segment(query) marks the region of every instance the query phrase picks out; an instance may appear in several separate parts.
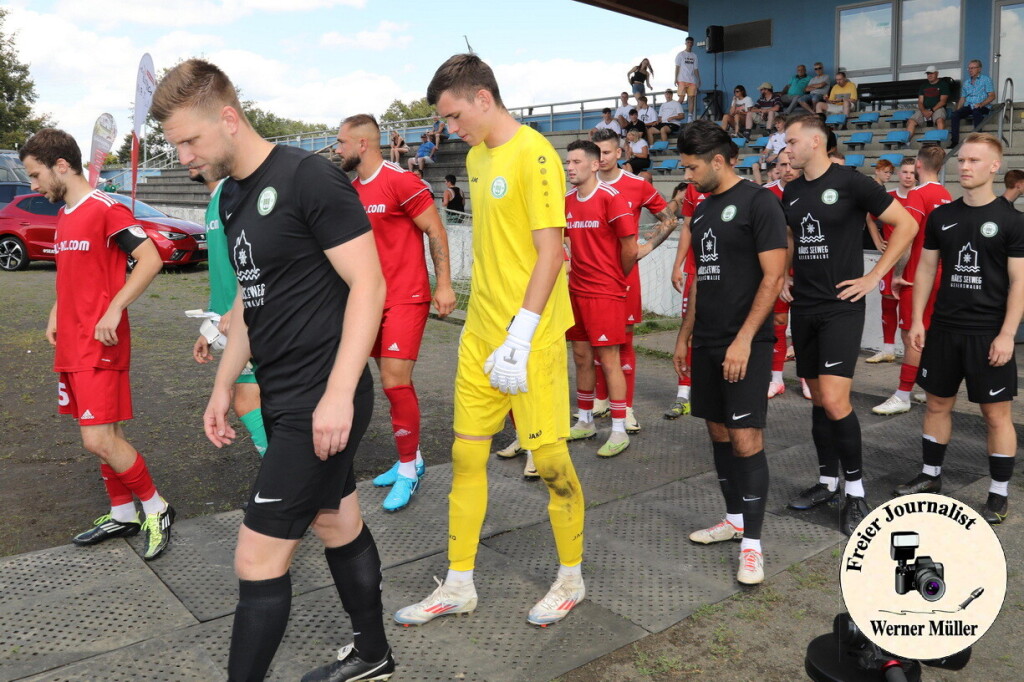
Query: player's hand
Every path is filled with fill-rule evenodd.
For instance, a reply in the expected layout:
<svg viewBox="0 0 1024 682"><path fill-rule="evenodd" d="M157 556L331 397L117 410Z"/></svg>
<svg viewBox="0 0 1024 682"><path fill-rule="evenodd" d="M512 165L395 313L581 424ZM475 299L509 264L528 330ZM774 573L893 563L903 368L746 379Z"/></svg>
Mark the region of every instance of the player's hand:
<svg viewBox="0 0 1024 682"><path fill-rule="evenodd" d="M689 337L678 336L676 346L673 356L673 364L677 373L680 378L690 377L691 369L686 360L689 348Z"/></svg>
<svg viewBox="0 0 1024 682"><path fill-rule="evenodd" d="M527 365L532 344L519 338L509 334L503 344L493 351L484 364L484 371L490 378L491 386L506 394L514 395L528 392L527 377Z"/></svg>
<svg viewBox="0 0 1024 682"><path fill-rule="evenodd" d="M671 282L674 289L678 292L685 295L684 292L684 283L686 278L680 267L674 267L671 276Z"/></svg>
<svg viewBox="0 0 1024 682"><path fill-rule="evenodd" d="M204 364L213 360L213 356L209 348L209 343L204 336L200 335L195 342L193 349L193 357L197 363Z"/></svg>
<svg viewBox="0 0 1024 682"><path fill-rule="evenodd" d="M1013 355L1014 349L1014 338L1012 334L999 333L993 341L988 354L989 364L994 367L1000 367L1006 364L1010 360Z"/></svg>
<svg viewBox="0 0 1024 682"><path fill-rule="evenodd" d="M739 339L735 339L728 348L723 363L723 377L727 382L735 383L744 379L750 354L750 343Z"/></svg>
<svg viewBox="0 0 1024 682"><path fill-rule="evenodd" d="M841 290L838 295L838 299L853 302L858 301L872 291L877 289L878 285L879 279L869 274L859 278L843 281L836 285L836 288Z"/></svg>
<svg viewBox="0 0 1024 682"><path fill-rule="evenodd" d="M904 279L899 276L894 276L892 282L893 298L898 298L902 289L913 287L913 283Z"/></svg>
<svg viewBox="0 0 1024 682"><path fill-rule="evenodd" d="M122 314L120 310L108 309L106 313L101 317L94 330L94 338L102 343L106 346L112 346L118 344L118 339L116 330L122 318Z"/></svg>
<svg viewBox="0 0 1024 682"><path fill-rule="evenodd" d="M913 322L908 334L908 342L912 348L919 352L923 351L925 344L925 339L926 333L923 323Z"/></svg>
<svg viewBox="0 0 1024 682"><path fill-rule="evenodd" d="M227 416L232 399L231 390L219 389L215 385L204 414L204 430L208 439L218 448L231 444L235 436L235 431L228 421Z"/></svg>
<svg viewBox="0 0 1024 682"><path fill-rule="evenodd" d="M791 303L793 300L792 292L793 278L787 274L784 278L783 286L780 292L779 298L787 303Z"/></svg>
<svg viewBox="0 0 1024 682"><path fill-rule="evenodd" d="M314 411L312 421L314 452L322 460L326 461L329 457L343 450L347 446L353 420L354 408L352 399L340 399L329 391L325 392Z"/></svg>
<svg viewBox="0 0 1024 682"><path fill-rule="evenodd" d="M228 337L232 318L230 310L223 315L222 315L218 324L218 330L223 337Z"/></svg>
<svg viewBox="0 0 1024 682"><path fill-rule="evenodd" d="M46 337L51 346L56 346L56 330L57 326L56 313L56 307L53 307L49 315L46 330Z"/></svg>
<svg viewBox="0 0 1024 682"><path fill-rule="evenodd" d="M444 318L454 310L456 302L456 296L453 288L449 285L447 286L437 285L434 290L432 303L438 312L439 317Z"/></svg>

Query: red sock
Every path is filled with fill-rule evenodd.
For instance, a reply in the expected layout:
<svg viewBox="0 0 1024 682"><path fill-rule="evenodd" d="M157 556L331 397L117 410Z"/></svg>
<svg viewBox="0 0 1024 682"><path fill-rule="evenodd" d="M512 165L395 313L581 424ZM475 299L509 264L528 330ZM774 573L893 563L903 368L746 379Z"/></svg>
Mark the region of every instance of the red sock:
<svg viewBox="0 0 1024 682"><path fill-rule="evenodd" d="M101 473L112 507L132 503L133 499L132 493L121 480L118 474L108 464L101 464Z"/></svg>
<svg viewBox="0 0 1024 682"><path fill-rule="evenodd" d="M409 385L404 385L383 389L391 405L390 411L394 437L400 462L411 462L415 461L420 435L420 412L417 395L413 386Z"/></svg>
<svg viewBox="0 0 1024 682"><path fill-rule="evenodd" d="M918 370L918 367L905 363L903 363L901 367L898 390L905 391L912 391L915 382Z"/></svg>
<svg viewBox="0 0 1024 682"><path fill-rule="evenodd" d="M633 334L627 334L626 343L621 346L620 353L620 358L623 372L625 376L626 384L626 403L627 407L632 407L635 391L635 378L636 356L633 344Z"/></svg>
<svg viewBox="0 0 1024 682"><path fill-rule="evenodd" d="M123 486L133 493L141 501L149 501L158 492L151 477L144 459L141 454L137 453L137 458L131 467L125 471L117 474Z"/></svg>
<svg viewBox="0 0 1024 682"><path fill-rule="evenodd" d="M774 328L776 339L773 352L772 363L772 371L776 371L780 372L784 370L787 347L786 330L787 324L777 325Z"/></svg>
<svg viewBox="0 0 1024 682"><path fill-rule="evenodd" d="M513 428L514 430L516 425L515 422L514 414L512 410L510 410L508 416L510 421Z"/></svg>
<svg viewBox="0 0 1024 682"><path fill-rule="evenodd" d="M679 378L678 385L681 386L692 386L691 376L687 374L687 376ZM688 366L692 367L692 346L687 348L687 352L686 361Z"/></svg>
<svg viewBox="0 0 1024 682"><path fill-rule="evenodd" d="M626 415L626 402L610 401L610 411L612 419L625 419Z"/></svg>
<svg viewBox="0 0 1024 682"><path fill-rule="evenodd" d="M899 300L886 297L882 297L882 314L883 342L886 344L894 344L898 320L898 312Z"/></svg>
<svg viewBox="0 0 1024 682"><path fill-rule="evenodd" d="M604 374L603 367L599 361L595 358L594 362L596 379L595 386L595 396L597 400L607 401L609 398L606 379Z"/></svg>
<svg viewBox="0 0 1024 682"><path fill-rule="evenodd" d="M592 410L594 403L594 392L587 392L577 391L577 405L580 410Z"/></svg>

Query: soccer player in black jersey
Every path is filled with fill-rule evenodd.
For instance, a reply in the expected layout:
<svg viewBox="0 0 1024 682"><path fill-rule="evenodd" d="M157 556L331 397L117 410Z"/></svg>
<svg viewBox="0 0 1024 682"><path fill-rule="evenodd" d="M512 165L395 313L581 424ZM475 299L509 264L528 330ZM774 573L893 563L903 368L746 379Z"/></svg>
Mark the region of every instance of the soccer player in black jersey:
<svg viewBox="0 0 1024 682"><path fill-rule="evenodd" d="M791 120L785 130L792 167L803 170L803 176L787 184L782 201L793 245L793 280L783 289L783 298L791 301L791 326L798 375L807 381L812 393L812 435L819 461L819 482L801 492L788 506L805 510L829 501L838 494L839 464L843 466L846 496L840 519L840 530L849 535L868 511L862 479L861 428L850 401L853 374L859 353L865 314L865 297L911 244L918 227L913 217L878 184L860 172L852 172L829 161L826 148L829 131L818 117L802 116ZM894 227L888 248L870 273L864 274L862 247L863 222L868 212Z"/></svg>
<svg viewBox="0 0 1024 682"><path fill-rule="evenodd" d="M310 525L324 544L327 562L354 630L354 646L344 647L334 662L307 675L304 680L388 679L395 667L382 622L380 557L369 530L362 522L352 470L352 459L372 414L373 389L366 363L380 324L385 289L370 225L357 195L344 173L321 157L293 147L280 147L264 141L247 122L230 79L214 65L192 58L168 72L154 94L152 112L178 153L180 162L211 180L225 178L220 212L240 288L232 313L232 328L204 417L206 436L219 447L230 443L235 434L226 419L234 383L250 356L257 365L268 444L238 536L234 566L240 580L228 665L230 681L263 680L288 623L291 599L290 562L300 540Z"/></svg>
<svg viewBox="0 0 1024 682"><path fill-rule="evenodd" d="M760 541L769 482L768 466L763 444L774 337L770 316L783 284L786 261L787 238L785 216L773 192L741 180L730 163L737 147L722 128L705 120L688 125L677 143L687 177L706 198L695 210L690 223L697 273L689 294L689 306L677 339L674 360L679 375L692 373L691 413L705 420L712 444L716 470L726 505L727 517L717 525L691 533L691 541L706 544L742 538L737 581L751 585L764 581L763 556ZM687 367L687 352L692 336L692 365Z"/></svg>
<svg viewBox="0 0 1024 682"><path fill-rule="evenodd" d="M924 468L920 475L897 489L897 493L938 492L941 488L941 467L952 429L952 412L961 381L966 380L969 401L979 403L986 422L991 484L982 515L990 524L1000 524L1008 514L1008 483L1013 470L1017 442L1010 404L1017 391L1017 373L1013 342L1024 311L1024 216L993 191L993 179L1002 162L1002 145L994 135L975 132L966 138L958 153L959 181L965 192L959 200L935 208L927 221L925 239L915 279L909 342L922 353L917 381L928 395L922 441ZM930 327L925 331L923 316L939 263L942 271Z"/></svg>

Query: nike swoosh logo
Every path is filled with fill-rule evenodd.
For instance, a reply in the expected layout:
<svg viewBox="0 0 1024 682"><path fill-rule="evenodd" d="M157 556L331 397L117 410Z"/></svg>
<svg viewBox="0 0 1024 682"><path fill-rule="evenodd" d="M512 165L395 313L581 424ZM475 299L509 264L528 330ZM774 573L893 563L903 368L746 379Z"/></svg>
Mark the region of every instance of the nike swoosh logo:
<svg viewBox="0 0 1024 682"><path fill-rule="evenodd" d="M799 198L792 200L789 205L792 206L799 201Z"/></svg>
<svg viewBox="0 0 1024 682"><path fill-rule="evenodd" d="M753 413L746 413L741 415L737 415L733 412L732 419L733 421L737 421L748 416Z"/></svg>
<svg viewBox="0 0 1024 682"><path fill-rule="evenodd" d="M848 471L844 472L848 475L852 475L855 474L860 471L859 469L857 470Z"/></svg>
<svg viewBox="0 0 1024 682"><path fill-rule="evenodd" d="M261 497L260 493L257 493L254 498L254 502L258 504L262 503L266 503L277 502L282 501L282 498L267 498Z"/></svg>
<svg viewBox="0 0 1024 682"><path fill-rule="evenodd" d="M990 390L988 395L993 396L997 395L1005 390L1005 387L995 391L991 390Z"/></svg>
<svg viewBox="0 0 1024 682"><path fill-rule="evenodd" d="M761 499L761 497L755 497L749 498L745 496L742 498L744 502L753 502Z"/></svg>
<svg viewBox="0 0 1024 682"><path fill-rule="evenodd" d="M233 214L233 212L231 213L227 213L226 215L226 219L229 221Z"/></svg>
<svg viewBox="0 0 1024 682"><path fill-rule="evenodd" d="M843 361L831 362L826 361L823 365L827 368L829 368L842 364Z"/></svg>
<svg viewBox="0 0 1024 682"><path fill-rule="evenodd" d="M942 225L941 228L942 231L945 231L951 228L956 226L958 223L952 223L954 224L946 225Z"/></svg>
<svg viewBox="0 0 1024 682"><path fill-rule="evenodd" d="M702 215L694 219L693 224L695 224L701 220L704 216Z"/></svg>

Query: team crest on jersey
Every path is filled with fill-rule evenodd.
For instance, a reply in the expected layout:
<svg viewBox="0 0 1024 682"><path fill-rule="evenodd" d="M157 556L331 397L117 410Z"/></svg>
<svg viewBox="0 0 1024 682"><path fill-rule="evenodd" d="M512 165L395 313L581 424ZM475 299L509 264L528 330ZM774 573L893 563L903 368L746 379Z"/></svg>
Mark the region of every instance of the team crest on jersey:
<svg viewBox="0 0 1024 682"><path fill-rule="evenodd" d="M984 237L989 238L994 237L998 232L998 225L995 223L990 221L983 224L980 228L980 232Z"/></svg>
<svg viewBox="0 0 1024 682"><path fill-rule="evenodd" d="M735 205L729 205L722 211L721 218L722 222L729 222L736 216L737 210Z"/></svg>
<svg viewBox="0 0 1024 682"><path fill-rule="evenodd" d="M980 272L980 266L978 263L978 253L972 246L969 241L959 252L957 264L953 268L959 272L976 273Z"/></svg>
<svg viewBox="0 0 1024 682"><path fill-rule="evenodd" d="M833 189L826 189L822 194L821 199L823 203L830 205L835 203L838 199L838 192Z"/></svg>
<svg viewBox="0 0 1024 682"><path fill-rule="evenodd" d="M260 215L266 216L272 211L276 203L277 197L277 191L272 187L267 187L259 195L257 203L257 209Z"/></svg>
<svg viewBox="0 0 1024 682"><path fill-rule="evenodd" d="M503 176L498 176L492 181L490 189L492 196L499 199L502 198L507 194L508 186L507 182Z"/></svg>
<svg viewBox="0 0 1024 682"><path fill-rule="evenodd" d="M140 226L134 225L128 228L129 233L138 238L142 239L146 239L148 236L144 229ZM984 225L982 229L984 230Z"/></svg>
<svg viewBox="0 0 1024 682"><path fill-rule="evenodd" d="M801 232L800 241L803 243L818 243L824 241L824 236L821 230L820 222L809 213L801 220Z"/></svg>
<svg viewBox="0 0 1024 682"><path fill-rule="evenodd" d="M717 261L718 259L717 248L717 239L710 229L701 240L701 245L702 253L700 257L701 261L705 263Z"/></svg>

